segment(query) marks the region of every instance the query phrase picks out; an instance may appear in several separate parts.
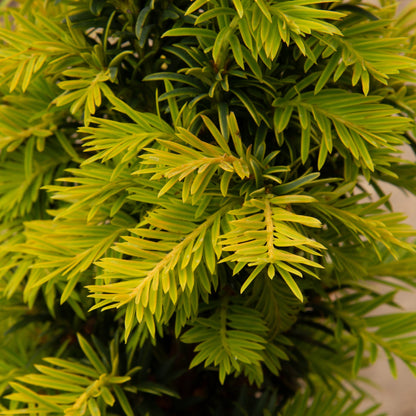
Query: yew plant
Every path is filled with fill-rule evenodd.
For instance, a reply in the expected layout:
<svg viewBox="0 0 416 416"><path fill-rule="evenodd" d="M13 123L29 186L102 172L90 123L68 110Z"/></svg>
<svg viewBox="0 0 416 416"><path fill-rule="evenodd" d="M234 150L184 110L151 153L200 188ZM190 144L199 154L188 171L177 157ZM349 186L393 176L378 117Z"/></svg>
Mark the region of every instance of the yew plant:
<svg viewBox="0 0 416 416"><path fill-rule="evenodd" d="M207 415L341 416L376 415L377 405L359 405L365 394L358 372L383 355L395 376L397 360L403 361L416 376L416 312L403 312L395 301L396 293L416 286L415 231L405 223L405 216L393 211L382 184L388 183L416 195L416 164L401 157L403 144L416 149L415 133L416 89L414 33L416 10L411 7L399 14L396 1L268 0L17 0L1 0L0 17L0 415L76 416Z"/></svg>

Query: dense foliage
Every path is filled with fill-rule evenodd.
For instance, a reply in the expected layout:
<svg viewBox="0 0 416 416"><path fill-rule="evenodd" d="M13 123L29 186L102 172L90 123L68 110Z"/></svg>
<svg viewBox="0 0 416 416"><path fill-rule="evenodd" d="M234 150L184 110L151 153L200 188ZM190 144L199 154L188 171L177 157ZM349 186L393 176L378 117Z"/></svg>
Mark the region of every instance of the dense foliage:
<svg viewBox="0 0 416 416"><path fill-rule="evenodd" d="M416 285L415 231L404 223L404 215L392 211L383 181L416 195L416 164L401 159L400 150L405 142L415 149L416 65L413 30L416 11L411 8L398 15L395 2L311 0L111 0L1 1L0 15L0 415L211 415L350 416L375 414L376 407L359 407L362 391L355 379L360 369L374 362L379 351L384 351L394 375L396 360L402 360L416 374L416 313L400 311L394 299L397 292ZM380 305L391 305L393 312L378 312Z"/></svg>

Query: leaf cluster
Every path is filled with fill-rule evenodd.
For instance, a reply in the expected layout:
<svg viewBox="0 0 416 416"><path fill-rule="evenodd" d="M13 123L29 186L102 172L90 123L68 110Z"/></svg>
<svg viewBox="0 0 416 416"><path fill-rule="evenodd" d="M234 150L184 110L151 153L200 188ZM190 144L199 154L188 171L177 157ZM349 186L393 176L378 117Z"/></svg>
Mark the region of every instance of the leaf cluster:
<svg viewBox="0 0 416 416"><path fill-rule="evenodd" d="M358 411L364 393L356 381L360 369L373 363L381 350L387 357L393 375L400 359L416 374L415 312L403 312L394 300L397 292L415 288L415 232L391 206L382 184L386 182L416 195L415 164L399 157L404 144L416 150L414 117L416 106L413 7L396 14L397 3L285 0L135 0L47 1L25 0L0 4L0 315L0 414L67 415L137 415L188 414L373 416L378 406ZM382 305L393 308L393 312L379 312Z"/></svg>

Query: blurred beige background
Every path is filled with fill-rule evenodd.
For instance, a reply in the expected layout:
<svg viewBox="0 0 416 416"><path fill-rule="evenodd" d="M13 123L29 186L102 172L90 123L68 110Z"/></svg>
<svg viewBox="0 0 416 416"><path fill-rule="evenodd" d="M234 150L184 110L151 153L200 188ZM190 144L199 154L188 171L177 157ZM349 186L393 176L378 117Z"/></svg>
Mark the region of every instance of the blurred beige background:
<svg viewBox="0 0 416 416"><path fill-rule="evenodd" d="M380 410L386 412L388 416L416 416L416 379L407 367L401 362L397 360L398 379L396 379L391 375L387 361L381 352L378 361L372 367L359 374L374 381L379 387L370 389L377 403L382 403ZM416 228L416 197L412 195L407 195L393 186L386 185L382 187L387 193L391 193L391 200L394 210L400 212L404 212L408 217L407 222ZM411 311L416 311L416 291L413 290L407 293L400 293L395 300L406 310ZM415 155L409 149L405 149L403 156L406 159L416 161Z"/></svg>

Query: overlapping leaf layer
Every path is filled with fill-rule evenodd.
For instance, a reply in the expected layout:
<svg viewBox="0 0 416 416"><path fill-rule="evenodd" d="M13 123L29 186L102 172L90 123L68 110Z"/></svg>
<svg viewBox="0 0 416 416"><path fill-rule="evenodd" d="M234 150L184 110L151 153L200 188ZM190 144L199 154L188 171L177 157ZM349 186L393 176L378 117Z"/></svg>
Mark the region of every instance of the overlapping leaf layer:
<svg viewBox="0 0 416 416"><path fill-rule="evenodd" d="M0 415L158 415L173 414L229 415L354 416L374 414L378 406L359 411L361 387L354 380L360 369L375 361L379 349L385 352L394 375L398 358L416 374L416 312L401 312L394 300L396 292L416 286L414 231L391 207L383 181L416 195L415 164L399 157L404 144L416 149L414 119L416 106L413 7L398 14L394 1L385 3L302 0L111 0L71 1L3 1L0 5L0 262ZM397 310L381 315L378 307L386 304ZM348 380L352 392L344 392Z"/></svg>

